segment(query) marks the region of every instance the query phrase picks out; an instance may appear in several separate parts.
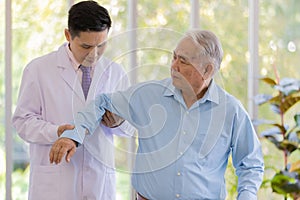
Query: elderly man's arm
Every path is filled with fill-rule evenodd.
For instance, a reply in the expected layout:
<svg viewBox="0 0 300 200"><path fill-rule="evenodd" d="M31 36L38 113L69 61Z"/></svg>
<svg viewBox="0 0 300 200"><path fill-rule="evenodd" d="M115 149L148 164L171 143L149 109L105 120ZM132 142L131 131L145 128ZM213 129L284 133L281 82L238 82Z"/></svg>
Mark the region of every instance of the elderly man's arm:
<svg viewBox="0 0 300 200"><path fill-rule="evenodd" d="M103 116L107 110L117 115L126 120L130 119L129 113L128 110L130 106L125 106L129 104L127 96L125 92L119 92L111 94L101 94L93 101L83 110L77 113L74 118L74 122L75 128L72 130L66 130L61 136L53 145L50 151L49 155L51 163L59 164L66 154L66 161L69 162L71 157L75 152L77 145L81 145L84 141L85 135L93 133L101 121Z"/></svg>
<svg viewBox="0 0 300 200"><path fill-rule="evenodd" d="M257 192L262 182L264 169L264 165L263 156L260 143L256 135L256 133L247 114L243 115L243 113L240 117L236 117L235 122L235 136L233 148L232 152L233 164L236 169L236 173L238 177L238 200L257 200Z"/></svg>
<svg viewBox="0 0 300 200"><path fill-rule="evenodd" d="M84 140L86 134L92 134L99 124L105 112L105 109L111 110L110 101L109 97L103 94L99 96L96 100L91 102L85 109L77 113L74 118L74 122L75 128L72 130L65 130L58 140L53 144L49 154L50 163L56 163L56 164L60 163L64 156L66 155L66 161L69 162L71 157L72 157L76 150L76 146L82 144Z"/></svg>

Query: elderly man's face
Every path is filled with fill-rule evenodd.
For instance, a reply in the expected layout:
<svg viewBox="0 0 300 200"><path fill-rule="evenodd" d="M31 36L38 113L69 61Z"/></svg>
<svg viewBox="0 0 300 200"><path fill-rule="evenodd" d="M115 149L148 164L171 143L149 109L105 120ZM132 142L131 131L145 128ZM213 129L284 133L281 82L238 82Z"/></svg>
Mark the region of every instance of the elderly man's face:
<svg viewBox="0 0 300 200"><path fill-rule="evenodd" d="M194 89L192 90L197 94L204 84L204 80L203 76L205 69L202 63L204 63L201 57L200 51L201 52L200 46L196 46L192 39L187 37L181 40L174 51L173 56L171 68L171 75L174 86L183 91Z"/></svg>

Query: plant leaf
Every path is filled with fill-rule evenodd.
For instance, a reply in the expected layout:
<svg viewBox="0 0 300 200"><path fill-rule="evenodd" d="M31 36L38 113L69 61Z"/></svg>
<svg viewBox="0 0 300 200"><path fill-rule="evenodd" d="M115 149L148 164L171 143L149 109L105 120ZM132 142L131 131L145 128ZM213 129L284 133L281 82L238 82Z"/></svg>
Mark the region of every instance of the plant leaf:
<svg viewBox="0 0 300 200"><path fill-rule="evenodd" d="M262 119L253 119L252 122L254 126L258 126L264 124L271 124L271 125L275 124L275 122L270 120Z"/></svg>
<svg viewBox="0 0 300 200"><path fill-rule="evenodd" d="M294 119L296 123L297 124L295 125L300 127L300 113L299 113L295 115L294 114Z"/></svg>
<svg viewBox="0 0 300 200"><path fill-rule="evenodd" d="M286 173L281 172L276 174L275 175L271 181L271 185L274 192L285 195L290 193L299 192L300 188L299 180L296 179L297 175L297 173L291 172L284 172Z"/></svg>
<svg viewBox="0 0 300 200"><path fill-rule="evenodd" d="M277 85L276 81L268 77L263 78L259 79L266 83L273 87L273 86Z"/></svg>
<svg viewBox="0 0 300 200"><path fill-rule="evenodd" d="M271 99L272 99L272 96L267 94L259 94L254 97L254 101L256 105L261 105L267 102Z"/></svg>
<svg viewBox="0 0 300 200"><path fill-rule="evenodd" d="M285 127L277 123L276 123L272 124L272 125L279 128L281 132L281 133L285 135L286 132L288 128L288 126Z"/></svg>
<svg viewBox="0 0 300 200"><path fill-rule="evenodd" d="M291 153L297 149L298 147L298 142L290 141L286 139L284 140L283 141L279 143L278 148L282 150L286 150Z"/></svg>
<svg viewBox="0 0 300 200"><path fill-rule="evenodd" d="M266 130L262 132L261 131L261 136L266 137L270 136L277 137L277 135L281 137L282 138L277 141L281 141L283 140L282 135L281 129L277 126Z"/></svg>
<svg viewBox="0 0 300 200"><path fill-rule="evenodd" d="M280 106L279 105L271 104L270 107L271 110L277 114L280 114L281 112Z"/></svg>
<svg viewBox="0 0 300 200"><path fill-rule="evenodd" d="M299 139L297 133L295 132L290 132L287 136L287 137L289 141L299 143Z"/></svg>
<svg viewBox="0 0 300 200"><path fill-rule="evenodd" d="M269 129L262 132L261 131L261 136L266 138L271 142L278 148L281 149L281 146L280 145L283 140L284 139L282 134L280 128L276 127Z"/></svg>
<svg viewBox="0 0 300 200"><path fill-rule="evenodd" d="M294 78L282 78L279 82L278 86L279 85L280 85L284 87L287 87L293 85L299 89L296 90L299 90L300 88L300 81Z"/></svg>
<svg viewBox="0 0 300 200"><path fill-rule="evenodd" d="M297 161L291 164L291 166L289 170L291 172L296 172L300 173L300 160Z"/></svg>
<svg viewBox="0 0 300 200"><path fill-rule="evenodd" d="M269 102L271 104L280 105L281 101L283 97L283 95L281 94L278 95L273 97L274 98L269 99L268 103Z"/></svg>
<svg viewBox="0 0 300 200"><path fill-rule="evenodd" d="M289 95L291 96L287 96L284 100L280 106L280 109L282 113L284 113L297 103L300 102L300 94L299 96Z"/></svg>

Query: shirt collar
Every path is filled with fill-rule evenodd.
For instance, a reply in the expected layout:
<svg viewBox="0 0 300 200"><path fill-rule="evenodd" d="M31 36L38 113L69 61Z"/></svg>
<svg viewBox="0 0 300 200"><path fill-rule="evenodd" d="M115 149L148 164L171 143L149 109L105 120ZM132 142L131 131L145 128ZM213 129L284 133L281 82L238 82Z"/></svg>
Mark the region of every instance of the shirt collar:
<svg viewBox="0 0 300 200"><path fill-rule="evenodd" d="M206 101L210 101L215 103L218 104L219 104L219 100L218 87L213 78L209 86L207 91L202 98L197 101L200 103L205 103ZM166 86L166 89L164 93L164 96L182 96L180 90L176 89L172 83L172 81L170 78L169 85Z"/></svg>
<svg viewBox="0 0 300 200"><path fill-rule="evenodd" d="M80 64L75 58L69 47L69 43L66 43L65 48L67 52L67 54L71 63L72 63L72 65L75 71L79 69L77 68L81 65Z"/></svg>
<svg viewBox="0 0 300 200"><path fill-rule="evenodd" d="M78 70L78 69L80 66L81 65L75 58L69 47L69 43L68 42L65 46L68 56L71 62L73 67L75 70L75 71ZM92 71L94 69L95 65L90 66L92 67Z"/></svg>
<svg viewBox="0 0 300 200"><path fill-rule="evenodd" d="M212 79L207 91L201 99L199 99L200 104L201 103L204 103L205 101L209 101L213 102L217 104L219 104L219 98L218 87L214 80L215 79Z"/></svg>

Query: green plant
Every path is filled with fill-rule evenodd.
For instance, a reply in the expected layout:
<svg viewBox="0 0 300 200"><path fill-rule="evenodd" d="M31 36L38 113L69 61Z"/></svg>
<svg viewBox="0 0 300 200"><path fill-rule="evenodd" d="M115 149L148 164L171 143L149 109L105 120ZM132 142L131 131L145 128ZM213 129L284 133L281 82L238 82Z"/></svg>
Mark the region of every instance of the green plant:
<svg viewBox="0 0 300 200"><path fill-rule="evenodd" d="M271 109L275 114L274 118L276 118L279 122L267 120L259 120L259 125L263 124L268 128L261 132L261 136L265 137L271 142L280 150L283 152L284 165L284 169L278 170L271 180L266 181L271 183L272 191L282 195L287 199L300 199L300 158L298 155L291 163L289 157L296 152L299 154L300 146L300 113L293 114L294 116L287 119L287 111L292 111L292 108L297 108L296 104L300 101L300 80L289 78L284 78L280 80L276 72L276 79L265 77L260 80L269 85L273 88L273 95L261 94L256 96L255 100L258 105L269 104ZM292 123L292 125L288 125L288 123Z"/></svg>

